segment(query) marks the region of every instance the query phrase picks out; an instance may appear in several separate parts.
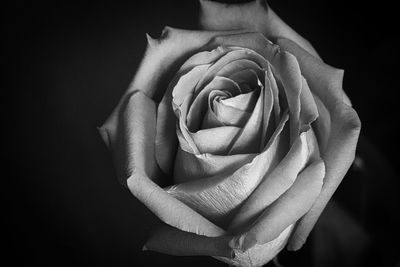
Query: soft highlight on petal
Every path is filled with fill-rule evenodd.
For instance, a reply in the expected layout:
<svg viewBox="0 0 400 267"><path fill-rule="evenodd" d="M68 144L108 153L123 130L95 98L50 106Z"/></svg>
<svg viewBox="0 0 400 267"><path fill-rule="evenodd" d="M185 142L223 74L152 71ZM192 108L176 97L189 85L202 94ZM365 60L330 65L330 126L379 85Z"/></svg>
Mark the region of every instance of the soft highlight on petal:
<svg viewBox="0 0 400 267"><path fill-rule="evenodd" d="M313 163L303 170L292 186L276 201L265 209L262 214L251 227L248 231L238 237L240 250L246 251L256 244L263 244L275 239L284 229L293 224L309 210L320 192L323 183L322 181L325 174L324 163L320 160Z"/></svg>
<svg viewBox="0 0 400 267"><path fill-rule="evenodd" d="M250 195L267 173L270 173L282 159L288 141L284 132L285 125L288 120L288 115L286 114L281 123L272 137L269 143L260 154L256 155L251 161L243 165L233 173L228 171L224 173L210 177L175 185L166 189L168 193L173 195L200 213L216 222L220 222L245 199Z"/></svg>
<svg viewBox="0 0 400 267"><path fill-rule="evenodd" d="M101 130L107 134L109 145L113 153L113 158L116 164L118 175L124 184L128 187L132 194L151 210L154 214L167 224L186 231L209 236L218 236L222 235L226 232L178 200L168 194L156 184L157 180L157 167L154 152L154 147L156 127L156 110L154 101L149 98L140 91L136 91L129 95L121 107L118 123L115 128L107 128L107 124Z"/></svg>
<svg viewBox="0 0 400 267"><path fill-rule="evenodd" d="M290 241L289 247L294 250L299 249L303 245L321 213L335 191L354 160L355 151L360 131L361 123L355 110L345 103L342 83L343 71L334 68L322 62L310 54L292 41L286 39L282 39L277 42L282 48L288 50L298 58L301 70L307 80L311 90L319 98L330 115L329 132L329 136L326 141L326 148L323 149L321 156L325 163L326 169L326 174L321 193L311 209L299 222L293 235ZM327 130L327 127L321 128Z"/></svg>

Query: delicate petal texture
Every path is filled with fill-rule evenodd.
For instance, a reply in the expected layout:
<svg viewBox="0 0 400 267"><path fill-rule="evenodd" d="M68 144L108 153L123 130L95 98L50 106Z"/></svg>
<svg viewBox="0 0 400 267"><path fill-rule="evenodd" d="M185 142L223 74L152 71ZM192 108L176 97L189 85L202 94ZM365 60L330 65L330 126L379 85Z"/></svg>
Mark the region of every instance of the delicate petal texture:
<svg viewBox="0 0 400 267"><path fill-rule="evenodd" d="M219 76L217 76L202 90L201 90L191 104L188 111L187 117L183 118L187 124L187 128L192 132L194 132L200 129L201 121L199 118L203 118L207 111L210 94L212 94L218 91L221 93L228 91L232 94L240 94L240 88L237 83L236 83L231 79Z"/></svg>
<svg viewBox="0 0 400 267"><path fill-rule="evenodd" d="M289 188L290 188L296 179L299 172L300 172L307 162L308 150L306 138L306 134L304 132L294 143L288 153L272 171L266 175L262 182L241 207L229 226L229 231L237 233L239 231L243 230L243 228L249 224L249 220L254 221L264 209L284 193Z"/></svg>
<svg viewBox="0 0 400 267"><path fill-rule="evenodd" d="M246 93L241 94L230 98L221 100L220 103L225 106L227 107L231 107L235 109L248 112L252 110L255 105L258 98L258 95L259 91L257 90L253 90L253 91Z"/></svg>
<svg viewBox="0 0 400 267"><path fill-rule="evenodd" d="M175 70L178 70L183 61L190 55L202 49L214 37L222 34L237 33L240 31L229 31L225 32L215 31L194 31L171 28L166 26L163 31L160 39L153 39L148 36L148 45L143 59L130 85L118 104L106 121L100 128L100 132L105 139L106 144L109 145L107 134L103 134L105 129L111 132L115 132L118 122L119 110L129 94L137 90L141 91L145 94L153 99L160 99L164 94L167 87L166 81L170 81Z"/></svg>
<svg viewBox="0 0 400 267"><path fill-rule="evenodd" d="M264 100L261 96L264 94L261 93L252 113L250 117L244 126L238 134L233 138L229 148L228 155L234 154L253 153L258 152L260 147L262 128L263 124L262 124L264 105ZM262 88L262 92L264 91Z"/></svg>
<svg viewBox="0 0 400 267"><path fill-rule="evenodd" d="M285 52L277 53L273 59L272 63L277 69L281 80L283 84L288 105L290 113L290 140L292 144L299 134L300 127L299 123L300 111L300 97L302 86L302 78L299 66L297 61L295 57L289 53Z"/></svg>
<svg viewBox="0 0 400 267"><path fill-rule="evenodd" d="M173 195L203 215L215 222L221 223L225 216L230 212L252 193L255 188L266 174L270 173L281 160L283 156L282 153L283 148L287 142L285 136L281 136L284 131L284 126L288 119L288 115L286 114L264 151L253 158L250 162L245 164L233 172L227 172L207 178L200 179L180 184L167 188L168 193Z"/></svg>
<svg viewBox="0 0 400 267"><path fill-rule="evenodd" d="M148 38L148 46L143 60L127 91L104 125L98 129L112 153L118 176L122 183L165 224L151 235L144 248L175 255L208 255L236 266L261 266L271 259L289 242L289 248L295 250L301 247L352 162L360 128L359 120L342 88L343 71L325 65L310 44L282 21L263 0L231 5L201 0L200 24L204 29L217 31L193 31L165 28L160 39ZM162 189L161 171L173 176L175 184Z"/></svg>
<svg viewBox="0 0 400 267"><path fill-rule="evenodd" d="M156 184L152 181L158 181L155 176L157 171L154 153L154 145L156 125L155 126L156 112L155 103L140 91L135 91L127 97L126 101L121 107L118 124L116 127L117 131L111 131L105 127L101 130L108 135L109 146L112 150L119 177L127 179L127 185L131 192L155 214L162 220L168 224L183 230L209 236L218 236L226 232L197 213L178 200L172 197Z"/></svg>
<svg viewBox="0 0 400 267"><path fill-rule="evenodd" d="M305 39L279 18L279 16L268 5L266 0L257 0L246 3L228 5L209 0L200 0L200 26L205 30L223 30L242 29L260 32L269 39L274 41L280 38L283 38L291 40L307 51L309 53L319 59L320 58L317 52L308 40ZM351 102L347 95L344 92L343 100L347 105L351 106Z"/></svg>
<svg viewBox="0 0 400 267"><path fill-rule="evenodd" d="M262 214L251 227L248 231L235 238L236 244L242 251L246 251L256 244L263 244L275 239L287 227L294 223L310 209L321 190L323 178L325 174L324 163L320 160L313 163L303 170L292 186L276 201L265 209Z"/></svg>
<svg viewBox="0 0 400 267"><path fill-rule="evenodd" d="M175 161L174 176L174 180L176 184L179 184L185 182L204 178L214 176L221 173L233 172L240 167L254 158L257 154L247 154L225 155L224 156L211 154L208 153L196 155L185 151L180 148L178 148L177 156Z"/></svg>
<svg viewBox="0 0 400 267"><path fill-rule="evenodd" d="M290 248L294 250L298 249L302 246L324 208L343 178L353 161L361 124L357 114L354 110L343 101L342 80L343 71L336 69L325 64L311 55L306 51L292 41L286 39L278 40L278 44L292 53L298 58L302 72L307 80L313 93L318 96L330 114L330 131L326 146L321 156L325 163L326 167L326 175L324 179L324 184L321 193L311 209L299 222L289 244Z"/></svg>
<svg viewBox="0 0 400 267"><path fill-rule="evenodd" d="M274 258L283 248L287 242L288 239L293 228L293 225L291 225L284 230L283 230L277 238L269 242L262 245L257 245L257 244L245 252L235 248L235 239L231 239L230 246L235 250L235 259L217 258L233 266L244 267L253 267L262 266L266 263Z"/></svg>

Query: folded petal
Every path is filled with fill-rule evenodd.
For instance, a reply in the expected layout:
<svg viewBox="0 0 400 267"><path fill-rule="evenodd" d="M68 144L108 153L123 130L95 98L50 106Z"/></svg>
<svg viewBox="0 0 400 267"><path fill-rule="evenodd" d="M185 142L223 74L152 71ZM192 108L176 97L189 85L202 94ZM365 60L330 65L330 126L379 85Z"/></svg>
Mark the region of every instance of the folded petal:
<svg viewBox="0 0 400 267"><path fill-rule="evenodd" d="M231 51L227 53L218 60L209 68L207 72L199 82L196 87L195 91L197 92L203 88L207 84L216 76L221 76L228 77L233 74L241 70L247 69L251 68L252 69L261 75L263 75L261 68L265 67L267 63L264 57L263 57L256 52L246 48L242 47L230 47ZM218 45L214 46L212 43L212 49L219 46ZM206 50L209 47L205 47Z"/></svg>
<svg viewBox="0 0 400 267"><path fill-rule="evenodd" d="M219 36L213 39L212 46L224 45L229 46L242 46L255 51L271 63L279 79L282 83L284 87L287 100L290 111L291 118L290 122L291 126L291 143L298 136L300 127L299 123L300 111L300 96L303 83L299 65L295 56L285 51L280 51L280 47L271 43L263 36L257 33L244 33L242 34L238 34ZM264 67L268 69L268 62Z"/></svg>
<svg viewBox="0 0 400 267"><path fill-rule="evenodd" d="M265 83L269 85L272 92L273 98L273 108L276 125L278 125L280 116L281 116L281 110L279 102L279 92L275 77L274 76L271 69L271 64L268 64L268 67L266 73L266 79Z"/></svg>
<svg viewBox="0 0 400 267"><path fill-rule="evenodd" d="M281 232L289 226L293 224L309 210L320 192L323 183L322 181L325 174L324 162L320 160L313 163L303 170L292 186L278 199L264 210L262 214L246 232L238 236L236 236L233 242L239 248L243 251L245 251L257 244L263 244L271 241L278 237Z"/></svg>
<svg viewBox="0 0 400 267"><path fill-rule="evenodd" d="M306 80L302 77L302 87L300 97L300 112L299 116L300 130L301 132L306 131L311 128L311 123L313 123L318 117L318 109L314 98L308 85Z"/></svg>
<svg viewBox="0 0 400 267"><path fill-rule="evenodd" d="M231 106L224 105L223 102L225 100L231 99L231 97L222 99L220 98L215 98L209 101L209 107L203 121L202 129L218 127L223 126L230 126L243 127L250 117L251 113L247 111L240 110Z"/></svg>
<svg viewBox="0 0 400 267"><path fill-rule="evenodd" d="M276 127L275 122L274 124L276 118L271 114L275 104L279 105L279 103L275 103L272 81L268 78L273 74L270 74L266 73L265 78L264 87L263 94L264 92L263 107L263 111L262 130L260 144L260 150L262 150L264 146L265 146L269 139L272 135ZM266 72L271 71L269 67L269 65L266 71Z"/></svg>
<svg viewBox="0 0 400 267"><path fill-rule="evenodd" d="M272 40L281 37L293 40L313 55L318 56L317 53L310 43L297 33L277 16L277 14L270 8L265 0L259 0L236 4L226 4L208 0L200 0L200 26L206 30L217 30L246 29L263 33L266 37Z"/></svg>
<svg viewBox="0 0 400 267"><path fill-rule="evenodd" d="M231 79L219 76L215 76L212 80L204 89L199 92L197 96L194 96L193 102L189 105L188 110L187 117L183 117L183 118L187 125L187 127L191 132L195 132L199 130L203 119L206 113L208 106L209 96L212 92L217 90L222 91L229 91L233 95L240 94L240 88L237 83L232 80ZM181 116L184 114L182 112Z"/></svg>
<svg viewBox="0 0 400 267"><path fill-rule="evenodd" d="M231 140L228 152L229 155L233 154L254 153L261 152L260 147L262 132L263 123L262 123L264 107L264 103L263 94L264 88L262 88L259 98L255 106L251 115L245 125L240 130L235 137Z"/></svg>
<svg viewBox="0 0 400 267"><path fill-rule="evenodd" d="M194 95L195 88L199 81L205 74L209 68L210 64L206 64L204 65L200 65L196 66L183 75L177 77L178 79L173 88L172 95L173 102L175 106L179 107L181 105L188 95ZM169 95L167 91L167 96Z"/></svg>
<svg viewBox="0 0 400 267"><path fill-rule="evenodd" d="M299 222L291 239L289 246L294 250L298 249L302 246L325 206L337 188L353 161L361 124L357 114L354 110L344 102L344 94L342 88L342 81L343 71L334 68L322 62L290 40L282 39L277 42L284 49L289 51L296 56L299 61L300 67L312 91L321 101L329 113L330 117L330 127L329 137L327 141L326 147L322 152L321 156L325 163L326 169L326 174L321 193L311 209Z"/></svg>
<svg viewBox="0 0 400 267"><path fill-rule="evenodd" d="M223 99L219 102L224 106L229 107L242 111L252 111L258 99L259 94L259 90L255 89L247 93L245 93L229 98Z"/></svg>
<svg viewBox="0 0 400 267"><path fill-rule="evenodd" d="M308 147L306 137L306 133L302 133L296 140L289 151L276 167L269 172L265 174L265 177L257 188L244 203L233 219L229 227L229 231L233 233L237 233L243 230L258 217L263 210L282 195L287 190L293 185L299 173L303 168L307 162L308 156Z"/></svg>
<svg viewBox="0 0 400 267"><path fill-rule="evenodd" d="M113 158L117 168L118 176L122 179L134 196L150 209L153 213L166 223L182 230L209 236L218 236L222 235L226 232L178 200L168 194L156 184L157 180L157 167L154 152L154 146L156 127L156 106L153 100L149 99L142 91L136 91L127 96L120 109L118 124L111 128L103 127L100 130L105 137L113 154Z"/></svg>
<svg viewBox="0 0 400 267"><path fill-rule="evenodd" d="M184 256L202 255L209 256L216 256L230 258L234 258L235 254L232 248L229 247L230 236L226 235L215 237L209 237L188 232L183 231L167 225L164 225L154 230L143 248L145 250L151 250L171 255Z"/></svg>
<svg viewBox="0 0 400 267"><path fill-rule="evenodd" d="M250 195L267 173L270 173L281 160L286 151L281 151L286 149L287 140L283 134L284 127L288 119L288 114L285 115L280 124L264 151L256 156L249 162L243 165L234 172L227 172L218 174L214 176L180 184L167 188L167 192L171 194L211 220L220 223L226 223L228 214L234 212L234 210L245 199Z"/></svg>
<svg viewBox="0 0 400 267"><path fill-rule="evenodd" d="M317 141L318 139L319 148L321 152L325 151L328 143L330 133L331 125L331 120L329 112L325 105L322 102L319 98L319 97L314 94L313 93L313 97L315 101L317 107L318 113L318 117L315 122L314 121L313 127L315 130Z"/></svg>
<svg viewBox="0 0 400 267"><path fill-rule="evenodd" d="M283 248L287 242L293 229L293 224L284 230L277 238L269 242L262 245L256 245L251 248L245 252L235 248L235 244L234 240L231 240L230 245L235 251L235 258L231 259L219 257L216 258L229 264L232 266L249 267L262 266L266 263L273 259Z"/></svg>
<svg viewBox="0 0 400 267"><path fill-rule="evenodd" d="M218 174L236 171L240 167L249 162L257 155L255 154L247 154L225 155L222 156L208 153L202 154L195 154L189 153L178 147L174 170L174 180L175 184L180 184L186 182L205 178L218 175Z"/></svg>
<svg viewBox="0 0 400 267"><path fill-rule="evenodd" d="M238 71L231 74L232 75L226 76L238 83L241 89L244 88L244 89L250 88L251 90L241 90L243 94L247 93L253 90L258 87L259 81L259 77L258 77L256 72L252 69L245 69ZM245 84L247 87L245 88Z"/></svg>
<svg viewBox="0 0 400 267"><path fill-rule="evenodd" d="M193 141L197 148L199 152L195 154L201 154L206 153L218 155L227 155L228 152L233 139L238 136L242 129L238 127L234 126L222 126L224 127L219 127L200 130L194 133L189 133L190 137L189 138Z"/></svg>
<svg viewBox="0 0 400 267"><path fill-rule="evenodd" d="M153 39L147 35L148 43L144 57L133 79L128 88L111 114L102 126L114 131L117 124L118 116L121 106L125 101L128 95L137 90L141 91L151 98L159 101L164 94L169 82L182 65L182 62L195 53L204 50L204 47L213 37L225 34L235 33L241 31L228 31L224 32L218 31L194 31L165 27L159 39ZM106 144L108 145L107 139L105 139Z"/></svg>
<svg viewBox="0 0 400 267"><path fill-rule="evenodd" d="M337 102L343 102L344 98L344 94L342 86L343 78L343 70L335 68L326 64L309 53L291 40L285 39L278 39L277 43L282 50L287 51L294 55L299 63L302 75L304 76L312 92L317 95L328 109L329 110L334 110Z"/></svg>
<svg viewBox="0 0 400 267"><path fill-rule="evenodd" d="M284 91L288 105L290 113L290 139L292 144L297 137L298 137L300 128L300 120L299 122L300 114L300 97L302 86L302 78L300 68L298 63L295 57L289 53L285 52L278 52L274 57L271 62L274 67L278 70L278 74L281 81L284 87Z"/></svg>
<svg viewBox="0 0 400 267"><path fill-rule="evenodd" d="M228 49L222 47L218 47L210 51L203 51L195 54L191 57L182 65L177 73L170 83L158 107L157 112L156 152L156 156L157 162L160 167L165 173L170 174L172 168L178 141L176 135L175 120L176 122L175 114L171 104L173 102L175 106L180 106L187 95L192 94L197 83L208 68L210 64L217 60L228 52ZM174 95L172 95L173 89L174 91Z"/></svg>

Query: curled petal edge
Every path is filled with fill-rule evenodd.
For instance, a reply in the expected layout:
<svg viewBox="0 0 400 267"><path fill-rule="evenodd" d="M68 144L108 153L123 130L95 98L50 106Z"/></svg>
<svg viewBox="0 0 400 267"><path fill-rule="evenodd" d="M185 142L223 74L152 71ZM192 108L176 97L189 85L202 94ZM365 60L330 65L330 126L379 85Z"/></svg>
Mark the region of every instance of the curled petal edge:
<svg viewBox="0 0 400 267"><path fill-rule="evenodd" d="M356 147L361 128L361 122L355 110L348 104L342 88L343 71L332 67L320 61L291 40L285 39L281 39L276 42L282 49L286 50L295 55L299 62L301 70L303 74L309 83L311 91L318 96L327 109L330 115L330 132L326 147L322 152L321 156L325 163L326 169L326 174L324 178L324 183L320 194L311 208L298 223L288 245L288 250L297 250L301 248L326 205L339 185L352 163L354 159Z"/></svg>

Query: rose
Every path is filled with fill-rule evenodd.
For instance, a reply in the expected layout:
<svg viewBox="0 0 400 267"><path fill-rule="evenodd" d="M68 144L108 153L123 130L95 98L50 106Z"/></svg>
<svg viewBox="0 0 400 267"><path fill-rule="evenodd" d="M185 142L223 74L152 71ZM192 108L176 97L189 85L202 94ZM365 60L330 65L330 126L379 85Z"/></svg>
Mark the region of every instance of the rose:
<svg viewBox="0 0 400 267"><path fill-rule="evenodd" d="M309 43L282 22L266 4L261 1L232 5L201 1L201 20L203 31L188 31L166 27L159 39L148 38L148 47L143 60L131 84L114 111L99 131L111 149L119 178L139 200L166 224L154 232L146 244L146 248L175 255L210 255L236 266L259 266L270 260L288 243L288 248L295 250L300 248L352 162L360 128L359 120L342 88L343 72L324 63ZM159 185L162 171L173 176L175 184L162 189Z"/></svg>

